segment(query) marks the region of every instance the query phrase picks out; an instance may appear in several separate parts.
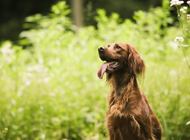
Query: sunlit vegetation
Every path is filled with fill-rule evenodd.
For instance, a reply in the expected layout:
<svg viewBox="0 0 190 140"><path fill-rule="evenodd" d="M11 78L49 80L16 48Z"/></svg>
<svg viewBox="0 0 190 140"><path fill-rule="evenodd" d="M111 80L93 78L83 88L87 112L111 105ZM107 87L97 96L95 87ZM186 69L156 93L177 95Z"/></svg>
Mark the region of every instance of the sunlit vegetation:
<svg viewBox="0 0 190 140"><path fill-rule="evenodd" d="M134 21L127 19L123 21L120 19L118 14L114 13L110 16L106 16L106 11L101 9L97 11L99 15L95 17L97 24L97 28L90 26L82 28L77 33L73 33L74 27L71 20L66 16L70 11L63 0L52 7L52 13L45 16L38 14L26 18L25 28L31 28L29 31L23 31L20 35L20 45L16 45L8 41L2 42L0 46L0 130L0 139L11 140L104 140L108 139L104 120L107 108L106 100L109 90L105 78L102 80L98 79L97 72L102 63L99 59L97 49L100 46L104 46L113 42L126 42L134 45L145 60L147 69L144 77L139 77L139 82L141 90L147 95L149 102L155 112L161 123L163 128L163 140L190 140L190 125L185 125L190 119L190 112L189 108L190 104L190 83L188 80L190 76L190 72L184 59L182 51L178 47L178 43L174 41L175 37L181 35L181 31L177 25L168 27L168 24L174 23L169 12L169 1L163 0L163 7L151 8L148 12L138 11L134 13ZM187 46L186 53L189 51Z"/></svg>

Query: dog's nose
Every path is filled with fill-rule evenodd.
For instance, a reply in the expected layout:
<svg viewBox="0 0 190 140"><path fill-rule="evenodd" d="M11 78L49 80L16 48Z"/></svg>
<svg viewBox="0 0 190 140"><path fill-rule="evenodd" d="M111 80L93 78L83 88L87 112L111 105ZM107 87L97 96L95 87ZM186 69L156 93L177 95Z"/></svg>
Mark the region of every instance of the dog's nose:
<svg viewBox="0 0 190 140"><path fill-rule="evenodd" d="M104 52L105 48L106 47L99 47L98 50L100 52Z"/></svg>

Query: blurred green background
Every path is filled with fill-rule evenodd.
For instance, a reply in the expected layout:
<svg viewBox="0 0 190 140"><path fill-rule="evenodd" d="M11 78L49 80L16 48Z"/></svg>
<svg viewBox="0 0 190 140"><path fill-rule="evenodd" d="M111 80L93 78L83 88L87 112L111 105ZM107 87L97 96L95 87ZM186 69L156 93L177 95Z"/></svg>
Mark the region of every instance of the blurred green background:
<svg viewBox="0 0 190 140"><path fill-rule="evenodd" d="M105 116L107 108L107 104L106 100L109 90L105 78L102 80L98 79L97 72L102 63L99 58L97 50L99 46L105 46L110 43L115 42L126 42L134 45L145 60L147 69L144 78L139 78L139 84L142 91L147 95L149 102L162 125L163 129L163 140L190 140L190 125L185 125L190 119L190 81L189 83L190 72L186 63L182 52L178 45L174 40L176 36L181 36L182 34L178 24L170 12L173 10L169 5L169 0L163 0L159 6L160 0L157 6L146 6L140 10L141 5L126 3L126 7L134 7L134 13L128 15L107 5L109 9L103 8L99 0L101 10L92 3L96 1L84 1L92 8L89 12L85 7L83 26L78 29L74 23L72 17L70 3L65 1L53 2L49 12L27 16L21 25L21 29L13 38L5 35L1 31L1 37L0 52L0 139L5 140L108 140L105 124ZM186 47L185 52L189 61L190 49ZM14 30L10 30L8 34L14 34ZM122 4L122 1L117 1L117 5ZM116 1L111 3L116 4ZM89 15L86 18L85 14Z"/></svg>
<svg viewBox="0 0 190 140"><path fill-rule="evenodd" d="M45 15L47 15L51 10L51 5L55 4L61 0L1 0L0 3L0 40L5 40L10 39L13 41L17 41L18 37L20 33L23 29L23 24L25 21L25 17L39 13ZM134 11L139 10L143 10L147 11L149 7L152 7L161 6L162 2L161 0L146 0L146 2L139 0L121 0L117 1L113 0L66 0L66 2L69 7L69 9L72 9L71 13L67 15L68 17L73 18L75 17L74 14L79 14L78 12L74 13L75 9L82 7L82 15L79 17L83 16L85 18L82 18L83 25L92 25L96 26L98 24L97 23L94 18L97 14L97 9L105 9L108 15L109 15L114 12L118 13L119 14L121 18L125 19L126 18L132 18Z"/></svg>

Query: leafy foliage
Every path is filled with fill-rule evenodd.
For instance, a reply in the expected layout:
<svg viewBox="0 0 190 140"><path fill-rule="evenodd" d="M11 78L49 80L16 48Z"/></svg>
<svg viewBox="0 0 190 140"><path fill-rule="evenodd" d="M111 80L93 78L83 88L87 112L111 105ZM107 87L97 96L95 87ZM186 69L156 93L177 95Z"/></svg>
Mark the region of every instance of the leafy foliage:
<svg viewBox="0 0 190 140"><path fill-rule="evenodd" d="M31 30L22 32L21 37L25 39L20 42L25 45L29 45L33 46L23 50L21 46L16 46L8 41L1 43L0 64L0 91L1 95L0 102L0 129L9 128L4 139L30 139L37 140L41 139L52 140L66 139L73 140L91 139L98 140L102 140L107 139L106 130L104 124L105 116L107 108L106 103L106 98L109 90L104 81L99 80L96 74L102 62L98 58L97 47L118 41L131 43L136 46L139 52L146 61L147 71L143 82L139 81L141 89L148 97L150 103L163 126L163 139L172 140L181 139L185 140L190 138L189 131L190 126L185 123L189 121L190 112L188 112L190 95L189 96L190 88L188 83L180 79L186 78L189 74L181 53L177 49L177 44L172 40L181 31L176 27L167 27L167 23L172 21L167 11L164 15L163 12L169 10L165 3L163 7L152 9L148 12L137 11L134 16L135 22L127 19L122 22L117 13L113 13L109 18L104 10L98 10L98 15L96 19L98 23L98 28L96 29L92 26L81 28L77 34L72 31L73 27L70 19L65 16L70 12L63 0L52 7L52 13L47 16L35 15L27 18L25 27L33 27Z"/></svg>
<svg viewBox="0 0 190 140"><path fill-rule="evenodd" d="M182 3L184 3L184 1L180 1L176 0L175 1L171 1L171 6L174 5L175 5L177 10L179 23L180 23L180 27L182 32L182 37L176 37L175 41L179 41L179 47L181 48L184 55L184 57L189 68L190 71L190 66L189 59L190 59L188 54L190 53L190 38L189 40L190 36L190 16L189 12L190 12L187 6L181 6ZM190 1L188 1L187 2L190 6Z"/></svg>

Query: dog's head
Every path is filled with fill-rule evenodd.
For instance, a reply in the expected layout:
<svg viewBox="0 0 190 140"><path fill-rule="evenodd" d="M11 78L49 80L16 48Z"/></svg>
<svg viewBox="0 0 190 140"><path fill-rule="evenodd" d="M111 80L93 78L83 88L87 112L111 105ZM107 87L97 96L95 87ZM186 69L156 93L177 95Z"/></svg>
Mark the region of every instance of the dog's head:
<svg viewBox="0 0 190 140"><path fill-rule="evenodd" d="M106 63L102 64L102 65L98 71L98 76L101 80L102 79L105 72L108 73L113 73L118 71L119 70L125 71L135 75L144 73L145 68L145 64L143 59L139 54L136 49L136 48L131 45L127 43L122 43L119 42L110 44L106 47L100 47L98 48L99 56L101 60L106 61Z"/></svg>

